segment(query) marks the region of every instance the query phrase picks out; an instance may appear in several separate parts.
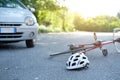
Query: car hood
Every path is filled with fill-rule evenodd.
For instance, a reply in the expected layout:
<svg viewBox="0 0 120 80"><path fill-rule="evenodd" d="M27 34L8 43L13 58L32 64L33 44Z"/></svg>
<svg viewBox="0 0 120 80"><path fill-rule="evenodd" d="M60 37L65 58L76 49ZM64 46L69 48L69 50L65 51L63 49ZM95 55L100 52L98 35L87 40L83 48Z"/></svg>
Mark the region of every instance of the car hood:
<svg viewBox="0 0 120 80"><path fill-rule="evenodd" d="M33 14L27 9L23 9L9 8L0 8L0 22L13 22L11 23L18 22L24 22L25 18L25 17L29 16L33 17Z"/></svg>

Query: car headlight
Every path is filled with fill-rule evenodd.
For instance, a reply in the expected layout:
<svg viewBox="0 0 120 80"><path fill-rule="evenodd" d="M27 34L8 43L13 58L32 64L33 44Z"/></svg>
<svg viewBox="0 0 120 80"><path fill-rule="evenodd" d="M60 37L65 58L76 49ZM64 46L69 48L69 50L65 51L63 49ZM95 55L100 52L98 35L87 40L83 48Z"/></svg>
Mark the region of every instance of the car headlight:
<svg viewBox="0 0 120 80"><path fill-rule="evenodd" d="M26 17L25 20L25 24L29 26L35 25L33 24L35 23L33 18L31 17Z"/></svg>

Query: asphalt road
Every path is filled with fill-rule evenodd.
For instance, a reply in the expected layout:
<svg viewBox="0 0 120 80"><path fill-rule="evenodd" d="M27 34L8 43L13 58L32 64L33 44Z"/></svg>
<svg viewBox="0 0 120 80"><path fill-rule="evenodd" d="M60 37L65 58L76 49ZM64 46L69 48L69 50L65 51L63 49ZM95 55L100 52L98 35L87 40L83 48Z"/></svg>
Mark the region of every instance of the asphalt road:
<svg viewBox="0 0 120 80"><path fill-rule="evenodd" d="M108 56L104 57L100 51L99 49L94 50L87 53L86 54L90 62L89 68L88 69L76 70L66 70L66 66L65 65L68 58L71 54L66 54L54 57L50 57L49 55L54 53L63 51L68 49L68 44L77 44L90 43L94 42L93 35L93 33L82 32L78 33L71 33L51 34L42 34L38 35L38 38L35 44L37 45L33 48L26 48L25 43L23 42L16 43L10 44L0 45L0 80L120 80L120 54L117 53L113 44L110 44L105 46L103 46L107 48L109 53ZM98 38L104 40L112 40L112 34L110 33L97 33Z"/></svg>

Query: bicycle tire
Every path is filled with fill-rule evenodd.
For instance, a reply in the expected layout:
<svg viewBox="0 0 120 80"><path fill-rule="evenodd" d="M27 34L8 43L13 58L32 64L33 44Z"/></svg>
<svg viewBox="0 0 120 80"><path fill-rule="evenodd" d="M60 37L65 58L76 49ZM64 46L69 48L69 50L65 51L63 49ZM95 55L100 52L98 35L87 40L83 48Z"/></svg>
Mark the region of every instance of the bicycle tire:
<svg viewBox="0 0 120 80"><path fill-rule="evenodd" d="M113 40L115 40L119 38L120 38L120 28L115 28L113 31ZM119 54L120 52L120 43L116 41L114 43L116 49Z"/></svg>

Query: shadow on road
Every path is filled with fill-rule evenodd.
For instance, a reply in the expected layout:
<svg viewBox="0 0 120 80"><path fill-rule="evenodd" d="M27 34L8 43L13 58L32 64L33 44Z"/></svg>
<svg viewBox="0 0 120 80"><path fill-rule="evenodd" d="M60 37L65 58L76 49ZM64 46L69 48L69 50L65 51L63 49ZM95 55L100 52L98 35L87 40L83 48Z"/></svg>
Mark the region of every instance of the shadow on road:
<svg viewBox="0 0 120 80"><path fill-rule="evenodd" d="M15 49L25 49L28 48L24 45L21 45L21 43L9 43L7 44L0 44L0 50Z"/></svg>

